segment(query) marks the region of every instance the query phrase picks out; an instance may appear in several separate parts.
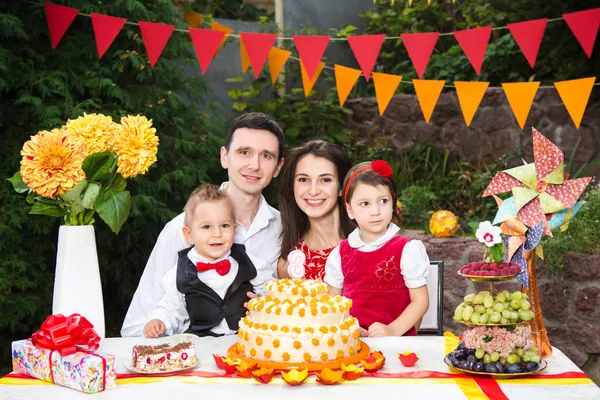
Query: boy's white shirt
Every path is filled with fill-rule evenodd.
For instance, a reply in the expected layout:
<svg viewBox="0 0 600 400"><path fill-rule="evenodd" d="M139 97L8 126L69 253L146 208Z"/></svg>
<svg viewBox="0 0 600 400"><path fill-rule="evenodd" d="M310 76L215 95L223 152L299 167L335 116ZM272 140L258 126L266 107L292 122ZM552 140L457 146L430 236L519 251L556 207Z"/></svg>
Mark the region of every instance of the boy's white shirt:
<svg viewBox="0 0 600 400"><path fill-rule="evenodd" d="M165 274L163 281L165 294L151 314L150 319L160 319L165 325L166 329L165 334L170 335L186 332L190 323L184 295L177 290L176 283L177 264ZM238 262L231 256L229 251L215 261L209 261L193 248L186 255L194 265L198 262L213 264L228 258L231 264L229 273L223 276L219 275L215 270L211 270L197 273L199 279L223 298L237 275L239 268ZM254 292L260 296L266 293L266 283L276 277L266 266L266 262L247 252L247 254L257 270L257 276L249 282L254 286ZM214 333L226 335L235 333L228 325L224 318L220 324L210 330Z"/></svg>
<svg viewBox="0 0 600 400"><path fill-rule="evenodd" d="M424 244L419 240L411 240L405 245L400 262L401 272L408 288L417 288L426 285L430 262ZM374 241L369 243L364 243L360 237L360 231L357 227L348 237L348 243L350 247L357 249L362 252L372 252L380 248L396 236L400 229L396 224L390 223L386 232L380 237ZM331 252L326 262L325 271L324 282L335 288L342 289L343 287L344 276L342 272L341 258L338 244Z"/></svg>
<svg viewBox="0 0 600 400"><path fill-rule="evenodd" d="M177 262L178 252L190 246L182 232L184 224L184 212L166 224L161 232L149 258L125 318L121 331L122 337L143 336L143 328L149 320L154 309L165 294L162 282L164 276ZM259 209L249 229L238 222L235 230L234 243L244 244L248 252L259 255L266 262L262 265L276 276L276 269L280 251L281 216L279 212L268 204L262 195ZM220 190L225 190L230 182L225 182L220 186Z"/></svg>

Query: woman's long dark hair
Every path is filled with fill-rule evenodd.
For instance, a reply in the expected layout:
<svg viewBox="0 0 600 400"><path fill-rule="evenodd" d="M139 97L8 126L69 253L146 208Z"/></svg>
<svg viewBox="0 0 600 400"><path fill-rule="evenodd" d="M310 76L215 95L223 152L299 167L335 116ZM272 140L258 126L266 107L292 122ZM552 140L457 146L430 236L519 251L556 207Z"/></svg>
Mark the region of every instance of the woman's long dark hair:
<svg viewBox="0 0 600 400"><path fill-rule="evenodd" d="M287 154L279 179L279 208L282 220L281 247L281 257L285 259L303 236L308 232L310 225L308 217L297 205L293 192L296 168L300 160L307 155L324 158L333 163L337 170L338 182L341 191L344 178L351 167L351 162L347 155L341 147L335 144L321 140L313 140L293 149ZM338 199L338 210L340 215L339 238L344 239L351 233L355 226L346 211L341 195Z"/></svg>

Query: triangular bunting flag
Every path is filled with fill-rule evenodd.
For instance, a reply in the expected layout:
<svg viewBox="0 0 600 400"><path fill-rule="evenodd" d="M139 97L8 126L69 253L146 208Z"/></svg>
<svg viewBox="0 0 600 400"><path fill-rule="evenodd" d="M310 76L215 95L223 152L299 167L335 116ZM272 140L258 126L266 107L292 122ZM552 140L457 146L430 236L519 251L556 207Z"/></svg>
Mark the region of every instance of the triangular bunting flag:
<svg viewBox="0 0 600 400"><path fill-rule="evenodd" d="M419 103L426 121L428 124L445 83L443 80L413 80L413 82Z"/></svg>
<svg viewBox="0 0 600 400"><path fill-rule="evenodd" d="M221 24L216 21L212 20L214 21L211 21L211 28L212 30L221 31L225 33L225 35L222 40L215 54L216 57L216 55L224 45L226 42L229 36L233 31L233 29L224 25Z"/></svg>
<svg viewBox="0 0 600 400"><path fill-rule="evenodd" d="M74 8L48 3L44 3L44 5L51 42L52 48L55 49L80 10Z"/></svg>
<svg viewBox="0 0 600 400"><path fill-rule="evenodd" d="M355 84L362 72L359 70L335 64L334 68L336 84L340 106L343 106L347 98Z"/></svg>
<svg viewBox="0 0 600 400"><path fill-rule="evenodd" d="M248 69L250 65L250 60L247 51L246 51L243 39L240 36L239 40L240 52L240 56L242 72L244 75Z"/></svg>
<svg viewBox="0 0 600 400"><path fill-rule="evenodd" d="M480 74L481 68L489 40L492 29L492 26L483 27L459 31L453 33L457 41L463 50L468 59L478 75Z"/></svg>
<svg viewBox="0 0 600 400"><path fill-rule="evenodd" d="M305 97L308 97L317 80L325 65L325 62L320 62L314 75L312 79L309 79L307 72L302 60L300 60L301 72L302 81L304 90Z"/></svg>
<svg viewBox="0 0 600 400"><path fill-rule="evenodd" d="M212 30L196 28L188 28L196 53L203 74L204 74L215 55L218 48L225 34L224 32Z"/></svg>
<svg viewBox="0 0 600 400"><path fill-rule="evenodd" d="M541 19L509 24L507 26L532 68L534 67L544 32L548 20L547 18Z"/></svg>
<svg viewBox="0 0 600 400"><path fill-rule="evenodd" d="M157 23L138 21L151 66L153 69L173 31L176 26Z"/></svg>
<svg viewBox="0 0 600 400"><path fill-rule="evenodd" d="M204 18L202 14L192 11L184 11L184 21L191 27L195 28L199 26L202 22Z"/></svg>
<svg viewBox="0 0 600 400"><path fill-rule="evenodd" d="M371 73L375 64L382 45L385 38L385 34L377 34L375 35L351 36L347 38L356 58L367 81L369 81Z"/></svg>
<svg viewBox="0 0 600 400"><path fill-rule="evenodd" d="M263 66L274 43L277 38L277 34L251 33L243 32L239 35L243 41L247 52L256 78L259 76Z"/></svg>
<svg viewBox="0 0 600 400"><path fill-rule="evenodd" d="M330 36L304 35L293 35L293 39L300 58L302 60L307 72L309 78L312 79L315 72L330 40Z"/></svg>
<svg viewBox="0 0 600 400"><path fill-rule="evenodd" d="M283 67L287 61L291 54L291 51L284 50L279 48L273 47L269 53L268 60L269 70L272 82L272 85L274 85Z"/></svg>
<svg viewBox="0 0 600 400"><path fill-rule="evenodd" d="M374 72L372 75L374 82L375 92L378 104L380 115L383 115L384 112L392 98L396 90L402 79L402 76Z"/></svg>
<svg viewBox="0 0 600 400"><path fill-rule="evenodd" d="M422 78L434 48L439 35L436 31L429 33L402 34L400 35L419 77Z"/></svg>
<svg viewBox="0 0 600 400"><path fill-rule="evenodd" d="M91 13L92 24L96 40L97 48L99 59L103 58L102 57L115 39L118 34L127 20L124 18L115 17L96 13Z"/></svg>
<svg viewBox="0 0 600 400"><path fill-rule="evenodd" d="M593 9L565 14L563 16L566 22L589 58L591 58L592 53L600 24L600 8L595 8Z"/></svg>
<svg viewBox="0 0 600 400"><path fill-rule="evenodd" d="M523 129L529 113L536 94L540 84L540 82L519 82L515 83L501 83L508 101L521 129Z"/></svg>
<svg viewBox="0 0 600 400"><path fill-rule="evenodd" d="M594 77L559 82L555 82L554 84L562 100L576 127L579 128L584 113L596 78Z"/></svg>
<svg viewBox="0 0 600 400"><path fill-rule="evenodd" d="M467 127L471 124L473 118L484 96L489 85L489 82L467 82L455 81L454 83L461 108Z"/></svg>

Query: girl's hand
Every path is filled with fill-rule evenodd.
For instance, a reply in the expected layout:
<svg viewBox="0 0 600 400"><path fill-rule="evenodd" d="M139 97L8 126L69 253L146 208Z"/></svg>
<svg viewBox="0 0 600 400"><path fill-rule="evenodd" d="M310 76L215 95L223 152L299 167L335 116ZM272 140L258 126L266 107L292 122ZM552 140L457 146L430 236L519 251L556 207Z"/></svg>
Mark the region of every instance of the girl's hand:
<svg viewBox="0 0 600 400"><path fill-rule="evenodd" d="M368 337L368 331L365 329L361 327L359 327L360 332L360 336L363 337Z"/></svg>
<svg viewBox="0 0 600 400"><path fill-rule="evenodd" d="M251 299L258 297L254 292L247 292L247 296L250 300ZM248 307L248 302L244 302L243 306L247 309ZM249 311L246 311L246 315L250 314L249 313Z"/></svg>
<svg viewBox="0 0 600 400"><path fill-rule="evenodd" d="M396 336L396 334L394 330L391 326L376 322L369 326L368 333L368 337L377 337L392 336Z"/></svg>
<svg viewBox="0 0 600 400"><path fill-rule="evenodd" d="M149 338L155 338L165 333L166 329L165 325L161 320L157 319L152 319L154 320L149 321L144 328L143 332L144 336L145 336Z"/></svg>

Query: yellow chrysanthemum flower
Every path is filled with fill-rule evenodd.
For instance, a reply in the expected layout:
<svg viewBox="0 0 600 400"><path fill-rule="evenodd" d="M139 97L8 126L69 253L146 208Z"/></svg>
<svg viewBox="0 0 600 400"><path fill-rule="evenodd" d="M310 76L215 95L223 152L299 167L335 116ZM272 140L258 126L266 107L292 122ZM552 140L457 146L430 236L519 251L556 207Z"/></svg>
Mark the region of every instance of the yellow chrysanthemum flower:
<svg viewBox="0 0 600 400"><path fill-rule="evenodd" d="M86 156L85 147L81 139L70 136L62 129L54 129L50 131L41 131L25 143L21 151L22 158L20 172L23 182L37 194L49 198L53 198L66 192L85 178L85 174L81 167Z"/></svg>
<svg viewBox="0 0 600 400"><path fill-rule="evenodd" d="M82 139L87 150L87 155L108 150L110 147L116 130L118 125L114 122L110 116L105 116L101 114L83 114L85 115L74 120L68 120L65 128L70 136L76 136Z"/></svg>
<svg viewBox="0 0 600 400"><path fill-rule="evenodd" d="M459 226L457 217L450 211L445 210L435 211L430 220L430 230L433 236L440 238L443 237L451 237L457 230Z"/></svg>
<svg viewBox="0 0 600 400"><path fill-rule="evenodd" d="M145 116L133 116L121 117L121 123L116 131L112 149L118 156L118 172L125 178L135 177L139 174L145 174L150 166L157 160L158 143L159 139L156 135L156 129L152 127L152 120L148 120Z"/></svg>

